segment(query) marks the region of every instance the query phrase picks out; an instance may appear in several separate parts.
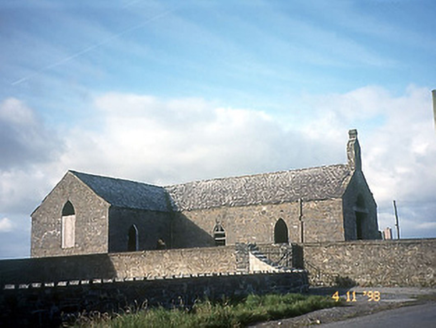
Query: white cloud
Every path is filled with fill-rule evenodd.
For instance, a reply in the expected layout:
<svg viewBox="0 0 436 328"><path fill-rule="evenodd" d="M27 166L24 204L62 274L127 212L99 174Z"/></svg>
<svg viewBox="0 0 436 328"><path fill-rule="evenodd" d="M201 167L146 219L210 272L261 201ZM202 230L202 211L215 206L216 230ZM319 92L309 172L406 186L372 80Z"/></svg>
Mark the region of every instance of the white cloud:
<svg viewBox="0 0 436 328"><path fill-rule="evenodd" d="M255 110L218 107L201 99L182 99L164 100L148 96L125 94L108 94L97 98L95 102L100 119L96 121L94 130L75 129L68 139L68 152L63 155L63 162L70 167L77 169L139 179L150 182L175 183L196 179L279 170L300 167L305 164L310 165L318 152L309 152L317 147L314 139L285 129L281 122L266 113ZM332 164L338 152L321 150L318 151L326 155L323 164ZM346 130L342 136L346 139ZM341 149L341 158L345 151Z"/></svg>
<svg viewBox="0 0 436 328"><path fill-rule="evenodd" d="M13 98L9 98L2 103L0 107L0 120L11 124L15 124L23 126L28 125L33 125L35 122L35 116L32 110L24 105L22 102L17 99Z"/></svg>
<svg viewBox="0 0 436 328"><path fill-rule="evenodd" d="M6 217L1 219L0 220L0 233L3 232L8 232L12 230L13 226L11 220Z"/></svg>
<svg viewBox="0 0 436 328"><path fill-rule="evenodd" d="M61 141L52 130L48 129L37 116L34 110L28 107L18 99L13 98L9 98L0 103L0 152L2 156L0 163L0 170L8 170L14 168L22 168L40 162L52 161L55 157L61 145Z"/></svg>

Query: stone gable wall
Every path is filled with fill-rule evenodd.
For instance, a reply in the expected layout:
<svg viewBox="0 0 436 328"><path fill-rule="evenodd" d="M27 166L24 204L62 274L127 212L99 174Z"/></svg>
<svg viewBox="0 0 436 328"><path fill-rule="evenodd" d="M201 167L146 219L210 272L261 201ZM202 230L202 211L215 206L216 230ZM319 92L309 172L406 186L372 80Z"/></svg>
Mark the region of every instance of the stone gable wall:
<svg viewBox="0 0 436 328"><path fill-rule="evenodd" d="M365 217L362 224L362 234L363 239L380 239L377 217L377 206L372 194L361 171L356 171L343 197L344 219L344 224L343 231L344 229L345 240L357 240L356 217L355 209L360 206L357 206L359 196L364 203L364 208L366 212L364 215ZM362 208L357 209L362 211Z"/></svg>
<svg viewBox="0 0 436 328"><path fill-rule="evenodd" d="M37 257L58 256L101 253L108 252L108 226L107 222L109 205L100 198L96 196L93 192L69 172L44 200L38 209L36 209L32 216L31 249L31 257ZM69 248L62 248L62 211L66 201L70 201L74 207L76 219L75 226L75 247Z"/></svg>
<svg viewBox="0 0 436 328"><path fill-rule="evenodd" d="M410 240L382 240L343 242L312 243L302 245L304 256L304 268L309 271L311 284L316 285L332 285L336 283L353 283L363 286L399 286L404 287L409 286L436 287L436 239L412 239Z"/></svg>

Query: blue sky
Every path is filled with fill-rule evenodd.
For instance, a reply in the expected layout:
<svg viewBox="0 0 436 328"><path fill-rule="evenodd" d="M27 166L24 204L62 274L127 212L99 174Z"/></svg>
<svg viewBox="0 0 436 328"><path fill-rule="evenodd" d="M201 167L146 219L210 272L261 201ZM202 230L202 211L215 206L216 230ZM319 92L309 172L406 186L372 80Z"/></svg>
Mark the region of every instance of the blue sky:
<svg viewBox="0 0 436 328"><path fill-rule="evenodd" d="M30 244L30 214L69 169L160 184L180 183L192 180L340 163L344 163L348 128L358 128L363 155L363 169L378 204L380 229L393 225L392 199L397 199L402 237L436 237L436 174L432 168L436 160L436 138L431 105L431 89L436 88L436 26L434 1L125 1L3 1L0 7L0 258L28 257Z"/></svg>

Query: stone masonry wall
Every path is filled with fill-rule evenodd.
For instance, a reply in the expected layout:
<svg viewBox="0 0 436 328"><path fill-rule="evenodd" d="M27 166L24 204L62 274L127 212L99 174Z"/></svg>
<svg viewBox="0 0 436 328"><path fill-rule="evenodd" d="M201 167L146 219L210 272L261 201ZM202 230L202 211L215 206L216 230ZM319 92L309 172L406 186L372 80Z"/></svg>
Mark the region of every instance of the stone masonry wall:
<svg viewBox="0 0 436 328"><path fill-rule="evenodd" d="M128 232L131 226L135 225L138 230L138 250L153 250L157 249L157 243L159 238L165 241L167 248L171 247L171 218L173 214L165 212L150 211L120 208L114 207L112 206L109 211L110 215L109 230L109 252L124 252L128 250Z"/></svg>
<svg viewBox="0 0 436 328"><path fill-rule="evenodd" d="M215 273L247 272L249 264L249 252L247 244L237 244L232 246L186 249L179 249L124 253L103 254L10 260L0 260L0 286L7 284L27 284L37 282L56 282L68 280L92 279L96 278L103 279L132 279L138 277L147 277ZM353 282L363 286L436 286L436 239L416 239L414 240L386 240L310 243L292 245L292 267L302 267L298 264L304 257L304 268L309 271L312 285L327 285L343 281ZM274 262L280 262L285 250L281 245L258 245L258 249ZM284 258L289 266L290 258Z"/></svg>
<svg viewBox="0 0 436 328"><path fill-rule="evenodd" d="M107 279L118 278L150 277L159 276L196 274L203 273L222 273L237 272L235 246L222 247L167 250L123 253L102 254L29 259L7 260L0 261L0 287L6 284L15 283L54 282L66 280L103 278Z"/></svg>
<svg viewBox="0 0 436 328"><path fill-rule="evenodd" d="M185 274L220 273L236 272L236 267L235 246L224 247L181 249L166 250L142 252L128 253L120 253L110 254L110 259L116 273L116 277L122 278L131 277L148 277Z"/></svg>
<svg viewBox="0 0 436 328"><path fill-rule="evenodd" d="M364 177L362 171L356 171L353 176L347 189L343 197L344 219L345 240L357 240L356 210L363 211L362 230L362 239L380 239L378 227L377 214L377 206ZM363 204L359 204L359 198L362 203Z"/></svg>
<svg viewBox="0 0 436 328"><path fill-rule="evenodd" d="M274 228L276 223L281 217L288 227L289 242L301 242L300 206L298 202L288 203L246 206L234 207L225 207L187 211L176 213L173 228L173 247L180 248L214 246L213 230L217 222L224 228L226 235L226 245L231 245L239 242L248 243L274 243ZM344 228L342 216L342 200L338 199L328 200L303 202L303 219L304 241L309 241L344 240Z"/></svg>
<svg viewBox="0 0 436 328"><path fill-rule="evenodd" d="M412 239L410 240L381 240L342 242L310 243L302 245L303 249L305 269L309 271L311 285L331 285L337 283L355 283L361 286L423 286L436 287L436 239Z"/></svg>
<svg viewBox="0 0 436 328"><path fill-rule="evenodd" d="M108 252L108 223L107 225L109 204L100 198L74 176L69 172L65 177L52 191L35 211L32 215L31 252L32 257L58 256L101 253ZM62 248L62 211L64 206L67 201L71 202L74 208L76 218L75 229L75 246L70 248Z"/></svg>

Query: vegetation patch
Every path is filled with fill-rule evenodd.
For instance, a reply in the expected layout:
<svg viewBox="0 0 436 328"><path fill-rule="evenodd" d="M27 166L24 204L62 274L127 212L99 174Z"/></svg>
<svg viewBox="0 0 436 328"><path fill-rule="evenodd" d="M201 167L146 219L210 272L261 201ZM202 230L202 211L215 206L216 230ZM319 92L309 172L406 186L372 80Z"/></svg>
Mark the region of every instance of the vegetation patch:
<svg viewBox="0 0 436 328"><path fill-rule="evenodd" d="M175 309L153 308L143 307L133 311L129 310L124 313L111 316L104 314L81 315L74 324L75 327L127 327L131 328L140 327L207 327L211 328L226 327L244 327L253 323L292 317L297 316L316 310L341 305L341 302L335 302L328 297L320 296L311 296L299 294L288 294L282 295L271 294L262 296L250 295L246 298L241 300L201 301L189 308L183 307Z"/></svg>

